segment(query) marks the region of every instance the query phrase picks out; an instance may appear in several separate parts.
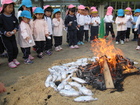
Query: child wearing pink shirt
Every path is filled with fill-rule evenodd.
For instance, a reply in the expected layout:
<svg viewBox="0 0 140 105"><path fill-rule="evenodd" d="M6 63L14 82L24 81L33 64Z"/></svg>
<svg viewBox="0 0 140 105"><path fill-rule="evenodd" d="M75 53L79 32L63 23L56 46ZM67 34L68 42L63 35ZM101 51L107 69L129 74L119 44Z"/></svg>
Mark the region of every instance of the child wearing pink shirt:
<svg viewBox="0 0 140 105"><path fill-rule="evenodd" d="M19 27L19 28L18 43L21 48L23 55L25 65L26 64L32 64L33 62L30 58L30 56L29 56L31 52L30 53L30 48L35 45L32 34L32 31L30 26L29 23L31 18L32 20L31 13L29 11L25 10L22 11L20 16L21 20Z"/></svg>
<svg viewBox="0 0 140 105"><path fill-rule="evenodd" d="M44 47L46 39L47 36L48 38L48 27L45 20L44 19L44 11L41 7L37 7L34 12L34 19L32 29L33 27L33 35L37 49L36 51L38 55L37 56L38 58L42 58L43 56Z"/></svg>
<svg viewBox="0 0 140 105"><path fill-rule="evenodd" d="M63 33L64 23L61 17L61 13L59 9L55 9L54 11L53 20L52 19L53 23L53 34L55 43L54 47L55 45L55 51L59 51L62 50L62 46L61 48L62 42L62 37Z"/></svg>

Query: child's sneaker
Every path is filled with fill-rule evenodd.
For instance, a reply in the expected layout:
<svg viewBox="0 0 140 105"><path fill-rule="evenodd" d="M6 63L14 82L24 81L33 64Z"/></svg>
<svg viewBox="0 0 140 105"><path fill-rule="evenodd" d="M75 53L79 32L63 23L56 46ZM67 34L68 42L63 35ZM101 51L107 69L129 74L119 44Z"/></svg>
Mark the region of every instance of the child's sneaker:
<svg viewBox="0 0 140 105"><path fill-rule="evenodd" d="M119 42L122 44L124 44L124 41L122 40Z"/></svg>
<svg viewBox="0 0 140 105"><path fill-rule="evenodd" d="M75 45L74 48L78 49L80 47L77 45Z"/></svg>
<svg viewBox="0 0 140 105"><path fill-rule="evenodd" d="M32 64L34 62L29 59L25 59L24 62L26 64Z"/></svg>
<svg viewBox="0 0 140 105"><path fill-rule="evenodd" d="M12 62L9 62L8 65L10 68L14 68L18 67L14 64L13 60Z"/></svg>
<svg viewBox="0 0 140 105"><path fill-rule="evenodd" d="M119 44L118 40L117 42L116 40L116 44Z"/></svg>
<svg viewBox="0 0 140 105"><path fill-rule="evenodd" d="M43 53L42 52L38 55L36 56L39 58L43 58Z"/></svg>
<svg viewBox="0 0 140 105"><path fill-rule="evenodd" d="M72 49L76 48L72 45L69 47Z"/></svg>
<svg viewBox="0 0 140 105"><path fill-rule="evenodd" d="M58 46L59 50L63 50L64 49L60 46Z"/></svg>
<svg viewBox="0 0 140 105"><path fill-rule="evenodd" d="M81 42L81 45L85 45L84 44L81 40L80 44Z"/></svg>
<svg viewBox="0 0 140 105"><path fill-rule="evenodd" d="M31 55L29 55L29 59L33 60L35 58Z"/></svg>
<svg viewBox="0 0 140 105"><path fill-rule="evenodd" d="M139 50L140 48L140 46L138 46L137 45L136 50Z"/></svg>
<svg viewBox="0 0 140 105"><path fill-rule="evenodd" d="M47 49L46 54L50 56L51 54L52 56L52 53L49 49L48 51Z"/></svg>
<svg viewBox="0 0 140 105"><path fill-rule="evenodd" d="M80 40L77 44L77 45L81 45L81 44Z"/></svg>
<svg viewBox="0 0 140 105"><path fill-rule="evenodd" d="M19 64L20 66L20 62L18 62L15 58L13 61L14 64L18 66Z"/></svg>
<svg viewBox="0 0 140 105"><path fill-rule="evenodd" d="M58 47L55 47L55 51L58 51L56 52L60 51Z"/></svg>

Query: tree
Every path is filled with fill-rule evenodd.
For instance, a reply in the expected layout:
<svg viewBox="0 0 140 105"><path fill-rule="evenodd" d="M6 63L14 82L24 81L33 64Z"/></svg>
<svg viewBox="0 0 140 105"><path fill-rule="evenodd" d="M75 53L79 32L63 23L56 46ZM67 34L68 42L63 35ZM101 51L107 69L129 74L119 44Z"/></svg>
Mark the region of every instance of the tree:
<svg viewBox="0 0 140 105"><path fill-rule="evenodd" d="M87 6L100 6L98 5L105 3L103 2L111 1L109 0L78 0L79 2L80 3Z"/></svg>

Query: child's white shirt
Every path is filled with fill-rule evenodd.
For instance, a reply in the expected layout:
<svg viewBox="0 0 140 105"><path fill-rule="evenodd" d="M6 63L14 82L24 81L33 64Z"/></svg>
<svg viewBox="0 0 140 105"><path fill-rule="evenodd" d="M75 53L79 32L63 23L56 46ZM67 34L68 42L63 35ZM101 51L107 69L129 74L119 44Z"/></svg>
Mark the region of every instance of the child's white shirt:
<svg viewBox="0 0 140 105"><path fill-rule="evenodd" d="M22 21L21 22L19 26L18 36L18 40L17 40L20 47L23 48L31 47L35 45L34 40L32 35L32 31L30 25L29 24ZM32 43L29 43L29 41L25 40L28 36L30 39L28 40L32 40Z"/></svg>
<svg viewBox="0 0 140 105"><path fill-rule="evenodd" d="M52 21L50 17L46 17L45 15L44 19L46 20L48 27L49 35L52 35Z"/></svg>
<svg viewBox="0 0 140 105"><path fill-rule="evenodd" d="M111 15L105 15L104 20L105 23L114 23L113 16Z"/></svg>
<svg viewBox="0 0 140 105"><path fill-rule="evenodd" d="M131 15L125 15L125 17L126 17L128 21L127 22L127 28L132 28L133 16ZM131 19L131 20L130 21L130 19Z"/></svg>
<svg viewBox="0 0 140 105"><path fill-rule="evenodd" d="M85 24L85 16L78 13L76 16L77 18L77 24L81 26L84 26Z"/></svg>
<svg viewBox="0 0 140 105"><path fill-rule="evenodd" d="M53 36L63 36L63 33L64 23L61 17L59 22L57 18L53 18L52 22L53 24Z"/></svg>
<svg viewBox="0 0 140 105"><path fill-rule="evenodd" d="M85 21L84 30L89 30L89 25L91 21L91 17L88 15L87 15L84 17Z"/></svg>
<svg viewBox="0 0 140 105"><path fill-rule="evenodd" d="M91 23L93 23L92 27L93 26L99 26L101 22L100 17L98 16L96 17L91 17Z"/></svg>
<svg viewBox="0 0 140 105"><path fill-rule="evenodd" d="M135 28L138 29L140 22L140 14L136 22Z"/></svg>
<svg viewBox="0 0 140 105"><path fill-rule="evenodd" d="M128 19L126 17L120 18L121 17L116 17L116 18L115 22L117 27L117 31L126 31L127 29L127 23ZM122 25L118 25L123 22L125 24Z"/></svg>

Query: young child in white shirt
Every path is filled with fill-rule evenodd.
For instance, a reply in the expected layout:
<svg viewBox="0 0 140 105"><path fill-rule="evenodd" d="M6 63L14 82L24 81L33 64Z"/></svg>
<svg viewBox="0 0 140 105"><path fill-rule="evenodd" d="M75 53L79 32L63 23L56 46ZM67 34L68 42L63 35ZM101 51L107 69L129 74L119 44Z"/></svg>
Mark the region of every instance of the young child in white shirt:
<svg viewBox="0 0 140 105"><path fill-rule="evenodd" d="M89 40L89 26L91 21L91 17L89 15L89 8L87 6L85 9L85 15L84 19L85 19L84 31L85 41L88 42Z"/></svg>
<svg viewBox="0 0 140 105"><path fill-rule="evenodd" d="M94 39L98 39L99 26L101 22L100 19L99 15L98 17L98 12L96 8L95 9L91 11L91 21L90 26L91 24L91 31L90 29L91 33L90 39L91 43L94 41L96 40Z"/></svg>
<svg viewBox="0 0 140 105"><path fill-rule="evenodd" d="M116 44L119 44L119 42L122 44L124 44L124 40L126 33L127 27L127 23L128 19L124 16L124 10L123 9L119 9L117 14L119 15L117 16L115 22L117 27L117 31Z"/></svg>
<svg viewBox="0 0 140 105"><path fill-rule="evenodd" d="M61 17L61 13L59 9L56 9L52 12L54 13L53 16L53 21L52 19L53 25L53 34L55 43L54 47L55 45L55 51L60 51L64 48L61 47L62 43L62 39L63 33L64 23Z"/></svg>

